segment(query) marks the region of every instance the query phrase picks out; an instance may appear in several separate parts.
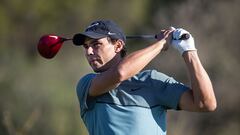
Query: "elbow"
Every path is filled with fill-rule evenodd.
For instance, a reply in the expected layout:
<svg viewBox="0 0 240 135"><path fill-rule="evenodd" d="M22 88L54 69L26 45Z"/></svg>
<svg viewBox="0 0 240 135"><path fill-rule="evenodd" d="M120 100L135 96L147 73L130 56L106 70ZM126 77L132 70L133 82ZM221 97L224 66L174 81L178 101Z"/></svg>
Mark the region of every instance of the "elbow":
<svg viewBox="0 0 240 135"><path fill-rule="evenodd" d="M119 83L128 79L129 77L130 79L130 76L128 72L126 71L129 71L123 68L124 67L119 67L117 70L116 75L117 73L116 77L117 75L117 80Z"/></svg>
<svg viewBox="0 0 240 135"><path fill-rule="evenodd" d="M127 79L126 74L127 73L123 70L119 69L117 72L117 76L118 80L117 78L118 82L121 82Z"/></svg>
<svg viewBox="0 0 240 135"><path fill-rule="evenodd" d="M208 112L212 112L216 110L217 108L217 103L215 95L214 94L210 97L209 97L208 101L207 99L205 103L206 109Z"/></svg>
<svg viewBox="0 0 240 135"><path fill-rule="evenodd" d="M217 103L215 102L216 103L212 103L206 107L207 111L210 112L211 112L215 111L217 107Z"/></svg>
<svg viewBox="0 0 240 135"><path fill-rule="evenodd" d="M214 101L210 101L206 103L206 101L203 105L202 104L200 108L206 112L214 112L217 108L217 104L216 100L212 100Z"/></svg>

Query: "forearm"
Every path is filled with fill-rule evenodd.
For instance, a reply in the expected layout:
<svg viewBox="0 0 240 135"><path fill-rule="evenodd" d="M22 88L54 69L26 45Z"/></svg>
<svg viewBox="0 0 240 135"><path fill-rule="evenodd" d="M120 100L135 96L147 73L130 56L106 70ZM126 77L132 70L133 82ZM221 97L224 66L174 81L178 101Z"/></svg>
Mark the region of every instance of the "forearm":
<svg viewBox="0 0 240 135"><path fill-rule="evenodd" d="M151 45L146 48L139 50L130 54L123 59L116 68L117 68L117 71L120 72L121 76L120 80L122 81L127 79L138 73L140 71L155 57L162 51L163 47L166 42L166 40L164 39L162 40L157 42Z"/></svg>
<svg viewBox="0 0 240 135"><path fill-rule="evenodd" d="M191 85L193 92L193 99L194 104L198 106L199 108L203 110L207 110L211 111L215 109L216 107L216 100L213 89L212 84L209 77L207 73L203 67L199 59L198 55L196 51L188 51L183 54L183 57L184 59L190 74Z"/></svg>

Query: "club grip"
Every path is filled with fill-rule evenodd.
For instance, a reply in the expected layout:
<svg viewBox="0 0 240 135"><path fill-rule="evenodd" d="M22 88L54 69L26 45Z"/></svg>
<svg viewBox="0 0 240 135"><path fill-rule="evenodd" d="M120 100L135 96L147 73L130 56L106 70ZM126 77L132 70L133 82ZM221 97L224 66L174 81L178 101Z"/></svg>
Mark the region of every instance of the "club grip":
<svg viewBox="0 0 240 135"><path fill-rule="evenodd" d="M186 40L190 38L190 35L188 34L183 34L180 38L179 40Z"/></svg>
<svg viewBox="0 0 240 135"><path fill-rule="evenodd" d="M186 34L184 34L177 40L186 40L190 38L190 36L187 32ZM155 35L155 38L157 38L157 35ZM174 40L176 40L175 38Z"/></svg>

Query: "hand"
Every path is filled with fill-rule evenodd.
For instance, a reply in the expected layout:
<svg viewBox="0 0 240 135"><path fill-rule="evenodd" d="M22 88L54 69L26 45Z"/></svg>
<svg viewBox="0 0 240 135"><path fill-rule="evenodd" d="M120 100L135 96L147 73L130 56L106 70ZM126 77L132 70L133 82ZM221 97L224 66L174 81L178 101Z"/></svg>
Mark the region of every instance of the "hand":
<svg viewBox="0 0 240 135"><path fill-rule="evenodd" d="M164 51L166 51L167 50L170 43L171 43L172 35L173 30L171 28L166 30L161 30L161 32L160 33L156 35L157 40L159 41L163 41L164 45L162 49Z"/></svg>
<svg viewBox="0 0 240 135"><path fill-rule="evenodd" d="M174 29L176 28L173 27L170 29L174 30L172 36L172 41L171 43L173 47L179 51L182 56L184 52L187 51L198 50L195 47L194 39L191 34L187 31L181 28ZM191 36L188 39L184 40L180 40L180 39L183 34L188 34Z"/></svg>

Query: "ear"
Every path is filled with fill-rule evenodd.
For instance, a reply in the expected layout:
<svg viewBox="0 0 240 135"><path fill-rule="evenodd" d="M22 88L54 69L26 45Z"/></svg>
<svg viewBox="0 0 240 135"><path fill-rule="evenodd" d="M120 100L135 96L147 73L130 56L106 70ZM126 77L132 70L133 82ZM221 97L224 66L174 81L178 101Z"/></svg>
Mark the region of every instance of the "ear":
<svg viewBox="0 0 240 135"><path fill-rule="evenodd" d="M114 46L115 52L117 53L121 51L123 49L124 43L122 40L117 40Z"/></svg>

